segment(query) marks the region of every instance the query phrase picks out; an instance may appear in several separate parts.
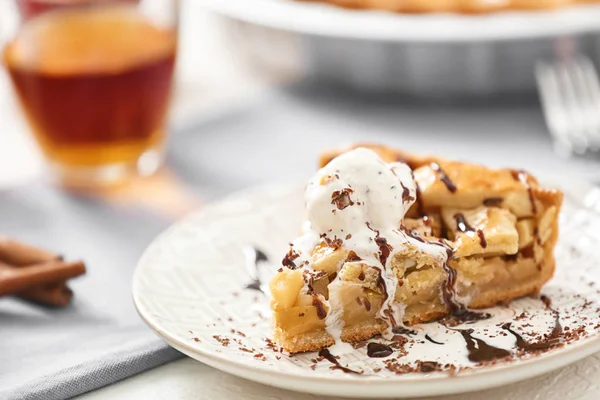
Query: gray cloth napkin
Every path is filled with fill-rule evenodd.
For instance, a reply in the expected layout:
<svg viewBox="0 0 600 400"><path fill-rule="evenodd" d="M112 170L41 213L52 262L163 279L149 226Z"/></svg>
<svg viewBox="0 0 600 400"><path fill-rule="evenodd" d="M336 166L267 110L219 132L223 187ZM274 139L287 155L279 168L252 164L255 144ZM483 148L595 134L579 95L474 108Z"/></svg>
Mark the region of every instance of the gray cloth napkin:
<svg viewBox="0 0 600 400"><path fill-rule="evenodd" d="M582 175L588 169L555 157L537 105L504 105L418 106L384 98L364 101L353 95L335 92L309 85L299 85L283 90L276 90L253 99L231 112L187 126L175 126L169 139L168 164L203 199L213 199L237 189L257 184L303 180L313 172L318 154L323 149L357 141L380 142L418 152L432 153L494 165L520 166L532 171ZM179 353L166 347L138 318L131 301L131 278L136 263L146 245L171 222L142 211L105 204L93 199L73 196L39 183L0 193L0 231L25 241L55 250L70 258L83 258L89 269L88 275L72 284L76 294L74 303L66 309L52 310L28 305L13 299L0 299L0 399L62 399L97 388L176 358Z"/></svg>
<svg viewBox="0 0 600 400"><path fill-rule="evenodd" d="M108 384L182 356L178 352L170 348L142 323L134 309L131 298L131 279L138 257L153 238L171 223L152 214L102 203L94 199L72 196L44 184L37 183L0 193L0 232L39 246L55 250L69 259L82 258L88 266L88 275L73 281L72 285L75 295L73 303L65 309L50 309L31 305L12 298L0 298L0 399L64 399Z"/></svg>

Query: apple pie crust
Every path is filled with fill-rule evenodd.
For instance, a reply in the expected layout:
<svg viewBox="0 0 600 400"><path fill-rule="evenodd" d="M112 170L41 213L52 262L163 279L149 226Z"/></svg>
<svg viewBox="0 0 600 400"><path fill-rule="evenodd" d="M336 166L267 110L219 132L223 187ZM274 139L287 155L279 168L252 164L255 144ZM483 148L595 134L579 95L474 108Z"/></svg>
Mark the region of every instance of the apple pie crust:
<svg viewBox="0 0 600 400"><path fill-rule="evenodd" d="M523 171L508 169L491 169L478 165L413 154L377 145L356 145L374 151L386 163L402 162L410 166L416 187L416 197L398 228L410 241L390 254L385 262L396 284L392 299L387 299L390 289L382 280L382 268L363 260L347 247L344 238L332 240L324 234L312 249L309 259L301 264L293 246L283 260L283 266L271 282L274 341L290 353L318 350L336 343L336 335L327 324L334 312L341 322L338 334L343 342L360 341L402 325L409 325L445 318L463 321L476 315L467 309L484 308L539 292L543 284L552 277L555 267L553 252L558 236L558 217L563 197L560 191L541 187L534 177ZM448 256L443 259L422 250L420 243L437 246ZM345 151L332 151L321 155L321 168ZM396 318L382 308L391 301L399 312ZM337 201L348 207L353 198L342 193ZM384 239L378 257L383 257L386 244Z"/></svg>

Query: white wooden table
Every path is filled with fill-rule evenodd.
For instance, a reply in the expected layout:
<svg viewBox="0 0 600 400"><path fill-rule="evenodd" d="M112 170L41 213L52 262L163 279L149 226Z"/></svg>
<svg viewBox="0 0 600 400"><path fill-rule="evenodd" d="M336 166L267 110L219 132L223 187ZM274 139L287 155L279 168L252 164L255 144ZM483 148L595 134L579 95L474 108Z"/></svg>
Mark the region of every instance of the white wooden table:
<svg viewBox="0 0 600 400"><path fill-rule="evenodd" d="M80 397L85 400L114 399L112 400L129 399L160 400L164 399L197 400L227 400L231 399L258 400L266 399L297 400L322 399L321 397L278 389L247 381L216 370L193 360L187 358L155 369ZM506 387L468 394L435 398L439 400L510 400L600 400L600 353L553 373Z"/></svg>

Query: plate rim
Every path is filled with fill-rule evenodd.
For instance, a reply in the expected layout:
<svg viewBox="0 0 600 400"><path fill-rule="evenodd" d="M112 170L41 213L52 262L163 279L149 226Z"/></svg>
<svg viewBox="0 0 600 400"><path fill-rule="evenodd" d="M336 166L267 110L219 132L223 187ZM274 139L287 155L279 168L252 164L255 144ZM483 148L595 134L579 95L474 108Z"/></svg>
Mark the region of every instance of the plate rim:
<svg viewBox="0 0 600 400"><path fill-rule="evenodd" d="M454 376L443 375L427 378L401 380L374 376L355 379L346 375L337 377L298 375L291 372L278 370L266 365L249 365L230 360L223 356L196 347L164 329L143 300L143 292L139 287L145 259L156 245L174 230L199 218L230 200L245 196L249 197L261 192L299 189L297 184L272 184L251 187L231 194L221 199L209 204L174 223L154 239L141 256L133 275L132 294L135 309L142 320L160 337L174 348L192 358L225 372L266 385L310 393L369 398L375 397L398 398L398 387L402 389L401 397L407 397L456 394L497 387L504 384L518 382L551 372L600 351L600 332L557 351L499 366L465 373ZM578 197L594 187L585 181L567 183L563 180L561 184L565 188L565 194ZM370 388L370 394L358 393L354 390ZM443 383L443 385L432 385L436 383ZM265 378L260 375L266 372Z"/></svg>
<svg viewBox="0 0 600 400"><path fill-rule="evenodd" d="M586 34L600 31L600 26L597 22L600 18L600 4L578 4L555 10L527 11L507 11L485 14L459 14L447 13L405 14L374 10L351 10L325 3L310 2L293 0L249 0L242 2L235 0L199 0L210 11L238 20L271 28L308 35L339 38L402 42L433 42L444 43L448 42L467 43L491 41L501 41L555 37L567 34Z"/></svg>

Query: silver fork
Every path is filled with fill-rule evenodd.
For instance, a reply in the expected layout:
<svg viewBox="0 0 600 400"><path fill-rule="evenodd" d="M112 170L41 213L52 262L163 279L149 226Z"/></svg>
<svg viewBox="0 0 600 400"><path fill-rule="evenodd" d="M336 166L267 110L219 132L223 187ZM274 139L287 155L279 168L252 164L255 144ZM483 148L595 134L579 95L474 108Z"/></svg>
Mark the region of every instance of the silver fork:
<svg viewBox="0 0 600 400"><path fill-rule="evenodd" d="M563 61L553 63L541 62L537 64L535 73L544 114L547 126L554 140L555 150L560 154L565 156L582 155L591 152L597 152L600 148L600 82L595 68L591 60L585 56L575 56Z"/></svg>

